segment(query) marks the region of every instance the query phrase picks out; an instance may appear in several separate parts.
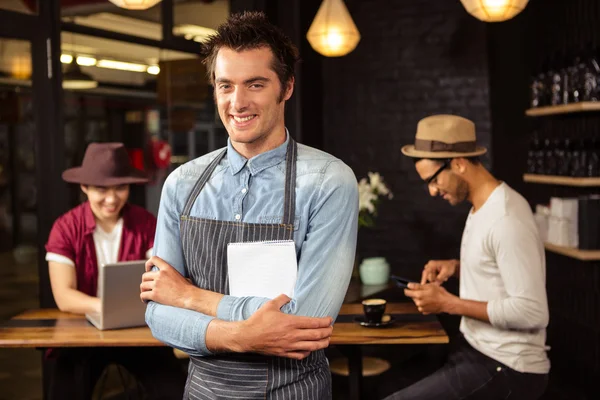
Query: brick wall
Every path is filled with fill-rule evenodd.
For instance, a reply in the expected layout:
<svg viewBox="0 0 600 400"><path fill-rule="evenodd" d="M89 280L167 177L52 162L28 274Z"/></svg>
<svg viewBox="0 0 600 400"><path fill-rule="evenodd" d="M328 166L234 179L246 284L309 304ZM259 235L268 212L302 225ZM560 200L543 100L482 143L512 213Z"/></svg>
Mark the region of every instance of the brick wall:
<svg viewBox="0 0 600 400"><path fill-rule="evenodd" d="M417 123L422 118L432 114L449 113L461 115L475 121L481 143L490 146L490 119L488 95L488 75L485 26L467 14L459 1L431 0L373 1L347 0L346 4L363 37L355 51L343 58L323 58L323 91L324 149L339 157L351 166L359 179L371 171L380 171L396 195L392 201L382 201L376 228L359 231L359 256L386 256L397 274L419 277L423 265L430 258L457 257L462 230L468 209L467 205L453 208L440 198L431 198L414 170L414 162L400 153L401 146L413 142Z"/></svg>

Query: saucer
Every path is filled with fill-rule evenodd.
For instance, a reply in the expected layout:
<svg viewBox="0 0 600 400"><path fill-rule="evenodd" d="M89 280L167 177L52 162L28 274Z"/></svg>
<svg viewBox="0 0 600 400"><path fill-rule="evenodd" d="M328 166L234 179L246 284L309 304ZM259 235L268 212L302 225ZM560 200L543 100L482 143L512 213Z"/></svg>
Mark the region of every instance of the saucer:
<svg viewBox="0 0 600 400"><path fill-rule="evenodd" d="M354 321L358 323L362 326L369 327L384 327L392 324L396 321L391 315L387 314L385 314L380 322L369 322L367 321L365 316L359 316L355 318L354 317Z"/></svg>

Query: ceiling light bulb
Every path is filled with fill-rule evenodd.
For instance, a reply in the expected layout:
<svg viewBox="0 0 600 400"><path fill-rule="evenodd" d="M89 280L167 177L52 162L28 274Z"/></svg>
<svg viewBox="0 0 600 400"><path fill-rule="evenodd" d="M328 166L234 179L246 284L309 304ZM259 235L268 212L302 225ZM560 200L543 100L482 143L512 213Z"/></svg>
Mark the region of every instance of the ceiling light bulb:
<svg viewBox="0 0 600 400"><path fill-rule="evenodd" d="M314 50L325 56L334 57L346 55L355 49L360 40L360 34L354 22L342 0L323 0L323 1L307 33L307 39Z"/></svg>
<svg viewBox="0 0 600 400"><path fill-rule="evenodd" d="M97 61L95 58L86 56L78 56L76 59L77 64L81 65L82 66L93 66L95 65Z"/></svg>
<svg viewBox="0 0 600 400"><path fill-rule="evenodd" d="M108 0L119 7L131 10L144 10L149 8L155 5L162 0Z"/></svg>
<svg viewBox="0 0 600 400"><path fill-rule="evenodd" d="M529 0L460 0L468 13L485 22L499 22L508 20L514 17L522 11L527 5Z"/></svg>
<svg viewBox="0 0 600 400"><path fill-rule="evenodd" d="M153 66L149 66L147 69L147 73L153 75L157 75L160 73L160 69L158 66L154 65Z"/></svg>
<svg viewBox="0 0 600 400"><path fill-rule="evenodd" d="M116 69L120 70L138 72L146 72L148 67L146 65L113 60L102 59L97 61L96 66L102 68Z"/></svg>
<svg viewBox="0 0 600 400"><path fill-rule="evenodd" d="M70 64L73 60L73 56L68 54L61 54L60 59L61 63L66 64Z"/></svg>

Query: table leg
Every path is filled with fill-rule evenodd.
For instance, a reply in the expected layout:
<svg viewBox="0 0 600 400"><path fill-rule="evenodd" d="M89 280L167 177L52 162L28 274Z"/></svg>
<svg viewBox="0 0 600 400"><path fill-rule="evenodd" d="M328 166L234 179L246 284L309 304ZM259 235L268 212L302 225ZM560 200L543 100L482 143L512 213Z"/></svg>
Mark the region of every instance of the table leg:
<svg viewBox="0 0 600 400"><path fill-rule="evenodd" d="M361 346L357 345L350 345L348 346L340 346L342 352L348 359L349 374L348 378L349 382L349 400L359 400L363 397L362 394L362 353Z"/></svg>

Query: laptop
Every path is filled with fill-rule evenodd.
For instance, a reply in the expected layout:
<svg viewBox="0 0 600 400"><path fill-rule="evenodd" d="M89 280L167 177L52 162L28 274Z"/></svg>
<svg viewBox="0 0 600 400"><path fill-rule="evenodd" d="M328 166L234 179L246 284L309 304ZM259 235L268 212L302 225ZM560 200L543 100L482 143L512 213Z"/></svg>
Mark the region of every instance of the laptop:
<svg viewBox="0 0 600 400"><path fill-rule="evenodd" d="M133 261L104 264L100 265L98 279L98 295L101 300L101 312L97 314L86 314L86 318L98 329L103 330L133 327L146 325L145 318L146 305L140 299L140 285L142 275L145 271L145 260Z"/></svg>

